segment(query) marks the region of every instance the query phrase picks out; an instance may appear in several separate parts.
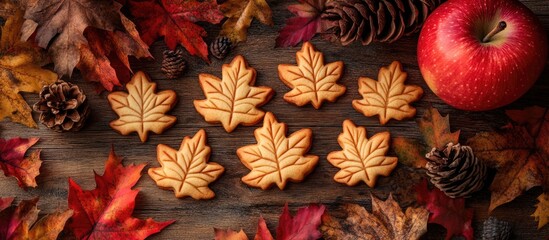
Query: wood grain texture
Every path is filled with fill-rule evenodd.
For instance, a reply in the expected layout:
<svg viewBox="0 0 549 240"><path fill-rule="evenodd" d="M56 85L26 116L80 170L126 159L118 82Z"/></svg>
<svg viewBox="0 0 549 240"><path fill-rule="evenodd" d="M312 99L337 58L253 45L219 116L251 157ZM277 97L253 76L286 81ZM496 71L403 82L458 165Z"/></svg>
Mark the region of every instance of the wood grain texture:
<svg viewBox="0 0 549 240"><path fill-rule="evenodd" d="M92 107L92 113L87 125L78 133L56 133L45 128L31 129L7 121L0 123L0 136L4 138L37 136L42 139L31 149L42 149L43 164L36 189L21 190L14 179L0 176L0 197L14 196L18 201L40 196L39 207L43 214L67 207L68 178L71 177L85 189L94 189L93 170L101 174L110 149L113 145L116 153L125 158L125 164L144 162L156 167L156 146L161 143L177 148L184 136L191 136L201 128L205 129L212 152L210 160L225 166L226 172L210 186L217 196L211 200L176 199L172 192L159 189L145 173L137 186L141 191L137 198L136 215L143 218L151 217L159 221L174 219L178 221L150 239L213 239L213 227L243 229L252 237L255 233L257 221L260 215L266 218L269 229L275 230L284 203L288 202L292 211L311 202L317 202L327 205L329 210L336 211L342 203L357 203L371 209L370 193L384 200L395 188L390 177L381 177L373 190L362 184L350 188L331 179L338 170L325 159L329 151L340 150L337 141L343 119L352 119L355 124L366 127L369 135L388 130L392 136L420 137L415 120L391 121L385 126L380 125L377 117L368 118L352 109L351 100L360 98L357 89L358 76L376 77L380 67L388 65L394 60L399 60L408 74L408 84L421 85L426 92L421 100L413 104L418 110L416 120L431 106L438 108L442 114L450 114L452 130L462 129L462 141L480 131L488 131L506 124L505 109L514 109L532 105L549 106L549 68L547 64L542 76L531 90L518 101L502 109L483 112L467 112L454 109L445 104L431 92L421 78L416 59L417 34L390 44L354 45L343 47L315 38L313 42L316 48L324 53L326 62L343 60L345 64L344 74L340 82L349 90L334 103L326 103L317 111L311 105L297 107L284 101L282 97L289 89L278 79L277 66L282 63L295 64L295 53L301 47L274 49L277 32L291 14L285 8L294 1L270 1L274 14L274 27L268 27L254 22L250 29L248 41L239 45L223 62L215 59L208 66L198 58L187 55L189 70L183 77L175 80L167 80L159 70L165 45L159 41L150 48L155 61L132 61L133 70L144 70L158 85L158 90L173 89L178 95L178 103L170 113L178 118L177 123L162 135L151 134L147 143L141 143L136 135L122 136L109 128L109 122L117 118L107 103L106 93L95 95L94 86L84 81L78 73L73 74L73 81L84 88ZM258 73L256 85L272 87L276 92L272 100L261 108L274 112L279 121L287 122L289 134L302 128L311 128L313 132L313 145L309 153L321 157L318 166L301 184L290 183L283 192L276 188L266 191L247 187L239 179L249 172L236 156L236 149L247 144L255 144L253 131L262 124L249 127L239 126L233 133L226 133L220 124L209 124L194 110L193 99L204 99L197 77L199 73L208 73L221 77L221 64L230 62L236 54L242 54ZM535 209L536 198L542 191L536 187L515 200L496 209L491 215L512 222L516 239L548 239L549 226L539 230L531 215ZM473 208L475 213L474 224L476 235L480 234L483 220L488 217L489 193L486 189L467 201L467 206ZM545 0L522 0L525 4L539 16L546 30L549 30L549 2ZM429 225L429 232L424 239L444 239L444 230L436 225ZM212 41L220 30L219 26L205 25L209 34L207 41ZM37 96L28 94L24 98L31 104L37 101ZM398 183L406 188L410 183L403 180ZM395 171L407 171L400 164ZM388 156L395 156L391 150Z"/></svg>

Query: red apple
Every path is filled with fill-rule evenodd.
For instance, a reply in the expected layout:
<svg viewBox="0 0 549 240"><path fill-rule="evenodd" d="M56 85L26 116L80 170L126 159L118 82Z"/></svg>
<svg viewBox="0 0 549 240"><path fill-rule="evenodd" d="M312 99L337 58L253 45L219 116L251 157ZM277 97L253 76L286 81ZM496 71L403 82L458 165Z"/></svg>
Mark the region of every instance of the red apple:
<svg viewBox="0 0 549 240"><path fill-rule="evenodd" d="M516 0L449 0L437 8L427 19L421 31L418 44L418 64L424 79L432 91L445 102L458 109L479 111L497 108L513 102L525 93L539 77L546 63L548 48L547 37L540 22L528 8Z"/></svg>

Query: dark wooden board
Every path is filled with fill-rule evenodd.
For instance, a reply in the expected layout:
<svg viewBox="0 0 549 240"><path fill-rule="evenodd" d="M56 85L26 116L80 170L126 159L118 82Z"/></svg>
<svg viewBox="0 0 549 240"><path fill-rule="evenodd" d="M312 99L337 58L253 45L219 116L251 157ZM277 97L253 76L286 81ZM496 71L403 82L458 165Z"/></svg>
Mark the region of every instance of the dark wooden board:
<svg viewBox="0 0 549 240"><path fill-rule="evenodd" d="M295 63L295 53L299 48L274 48L274 39L287 18L292 15L285 8L294 1L271 1L275 23L273 27L263 26L255 21L250 29L247 42L239 45L224 61L213 60L209 66L197 58L188 56L189 71L180 79L167 81L160 71L164 43L159 41L150 47L155 61L132 61L132 68L147 72L158 84L158 89L173 89L178 93L179 102L171 113L179 118L176 125L161 135L151 135L146 143L141 143L136 135L122 136L110 129L108 123L116 117L106 101L106 93L96 95L92 85L85 82L76 71L72 80L83 87L93 108L91 119L82 131L75 133L56 133L45 128L32 129L6 121L0 123L1 138L36 136L42 138L33 149L42 149L42 166L37 188L24 191L17 186L15 179L0 177L0 197L14 196L19 200L40 196L39 206L42 214L67 208L68 178L71 177L85 189L95 188L93 170L102 173L111 145L124 160L125 164L140 163L156 166L156 145L162 143L177 148L184 136L194 135L201 127L206 130L212 151L210 160L222 164L226 171L219 180L209 186L216 192L215 200L199 201L191 199L176 199L171 191L160 190L145 173L137 185L141 191L137 198L135 215L142 218L151 217L159 221L174 219L178 221L151 239L213 239L213 227L238 229L243 228L251 238L255 233L257 221L260 215L266 218L269 228L275 230L284 203L288 202L292 211L311 202L326 204L333 212L343 203L358 203L370 209L370 194L385 199L395 187L393 176L380 178L375 189L368 188L364 183L350 188L333 181L333 175L339 170L327 163L326 156L330 151L339 150L337 139L343 119L352 119L355 123L367 127L368 135L389 130L392 136L420 138L415 121L431 106L438 108L441 113L450 115L453 130L462 129L461 142L481 131L489 131L506 123L504 110L534 105L549 106L549 66L545 70L535 86L521 99L502 109L483 112L470 112L453 109L436 97L427 87L420 74L416 59L417 34L400 40L392 44L353 45L344 47L315 38L312 43L324 53L326 61L344 60L345 72L341 82L348 87L347 92L334 103L326 103L317 111L311 106L297 107L284 101L281 96L289 90L278 78L277 65L283 63ZM232 133L226 133L220 125L206 123L193 107L192 100L205 98L196 79L199 73L209 73L221 77L221 65L230 61L236 54L242 54L258 72L257 85L271 86L276 93L271 101L262 108L274 112L278 119L288 124L290 133L306 127L313 130L313 144L310 153L320 156L318 167L301 183L290 183L284 191L276 189L264 191L247 187L240 180L248 171L234 154L239 146L256 143L252 132L262 124L249 127L240 126ZM419 109L415 119L389 122L385 127L380 125L377 118L368 118L352 109L351 100L360 98L357 89L358 76L376 77L380 67L389 64L394 60L400 60L409 76L408 83L420 85L425 91L423 98L413 105ZM548 239L549 226L537 231L537 222L530 216L535 210L536 198L541 192L541 188L534 188L510 203L497 208L491 215L512 222L516 239ZM474 226L476 234L480 233L482 222L488 217L489 193L486 189L467 201L467 206L475 209ZM522 0L525 4L539 16L546 30L549 30L549 0ZM428 239L443 239L445 230L435 225L429 225ZM208 43L218 34L219 26L205 25L208 31ZM37 101L37 96L25 93L26 100L30 103ZM409 171L406 167L399 165L397 172ZM403 180L397 184L407 187L407 181Z"/></svg>

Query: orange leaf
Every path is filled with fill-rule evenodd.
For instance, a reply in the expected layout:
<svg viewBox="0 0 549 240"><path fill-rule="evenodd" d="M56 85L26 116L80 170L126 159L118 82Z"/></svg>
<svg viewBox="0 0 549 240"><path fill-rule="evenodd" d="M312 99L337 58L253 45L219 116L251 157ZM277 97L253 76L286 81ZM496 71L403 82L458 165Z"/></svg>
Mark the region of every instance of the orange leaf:
<svg viewBox="0 0 549 240"><path fill-rule="evenodd" d="M382 67L379 72L378 81L370 78L364 77L359 78L359 92L363 98L359 100L353 100L353 107L358 111L369 117L379 114L379 120L382 125L386 124L391 118L398 120L413 117L416 113L416 109L408 104L418 100L423 93L421 87L413 85L403 85L407 77L407 73L403 72L400 62L394 61L387 67Z"/></svg>
<svg viewBox="0 0 549 240"><path fill-rule="evenodd" d="M111 151L105 167L103 176L95 174L96 188L92 190L83 190L76 182L69 178L69 188L68 205L75 213L69 226L78 239L124 239L128 240L139 239L145 239L150 235L160 231L175 221L156 222L150 218L143 220L131 217L135 206L135 199L139 191L132 189L140 178L145 164L124 166L121 164L122 159L116 156L113 149Z"/></svg>
<svg viewBox="0 0 549 240"><path fill-rule="evenodd" d="M401 163L418 168L424 167L426 163L425 154L435 147L437 148L441 148L450 142L458 143L459 141L460 130L453 132L450 131L449 115L442 117L437 109L430 107L424 114L421 119L417 121L423 141L419 141L401 137L395 137L392 144L395 152L397 155Z"/></svg>
<svg viewBox="0 0 549 240"><path fill-rule="evenodd" d="M329 153L327 157L329 162L333 165L341 169L334 177L335 181L352 186L357 185L360 181L364 181L368 186L374 188L378 175L388 176L397 165L398 161L397 157L386 157L385 155L389 148L389 144L390 136L389 132L377 133L369 139L367 139L365 127L358 127L350 120L343 121L343 132L338 136L338 141L343 150Z"/></svg>
<svg viewBox="0 0 549 240"><path fill-rule="evenodd" d="M490 211L503 204L511 201L524 192L535 186L543 186L547 187L549 178L545 177L549 174L549 113L547 109L536 107L532 107L519 111L507 111L512 119L518 121L505 127L501 131L479 133L468 140L467 144L473 148L476 156L498 170L490 188L492 194L491 196ZM528 119L523 117L519 117L520 115L532 117Z"/></svg>
<svg viewBox="0 0 549 240"><path fill-rule="evenodd" d="M531 216L535 218L536 221L538 221L538 229L540 229L549 222L549 194L547 193L543 193L536 199L540 202L536 204L537 207L535 211Z"/></svg>
<svg viewBox="0 0 549 240"><path fill-rule="evenodd" d="M341 61L324 64L323 54L315 50L311 43L305 41L301 50L296 53L297 66L286 64L279 64L278 69L279 77L287 86L294 89L284 95L285 100L300 106L310 103L317 109L321 106L323 101L328 101L333 102L340 96L345 93L346 87L336 83L340 78L343 71L343 62Z"/></svg>
<svg viewBox="0 0 549 240"><path fill-rule="evenodd" d="M288 180L296 182L302 181L314 168L318 161L318 156L312 155L305 155L308 151L311 145L312 133L311 129L302 129L286 137L286 124L278 122L272 113L268 112L265 117L263 127L256 129L254 134L258 144L245 146L238 149L237 154L241 161L251 172L242 178L243 182L250 186L260 188L265 190L276 184L280 189L284 189Z"/></svg>
<svg viewBox="0 0 549 240"><path fill-rule="evenodd" d="M167 90L156 93L156 83L151 82L144 72L137 72L126 86L128 93L122 92L114 92L108 95L108 99L113 111L115 111L120 118L109 123L112 128L123 135L127 135L133 132L137 132L142 142L147 140L149 131L159 134L176 123L176 117L164 114L175 106L177 100L176 93L171 90Z"/></svg>
<svg viewBox="0 0 549 240"><path fill-rule="evenodd" d="M248 240L248 238L245 233L242 229L238 232L234 231L230 229L225 230L214 228L215 236L214 240Z"/></svg>
<svg viewBox="0 0 549 240"><path fill-rule="evenodd" d="M21 201L18 206L13 206L2 209L0 207L0 239L30 239L53 240L57 239L58 234L63 230L66 222L73 214L72 210L61 211L50 214L37 221L39 211L36 206L38 198L30 200ZM12 198L6 201L11 204ZM0 203L5 200L0 198Z"/></svg>
<svg viewBox="0 0 549 240"><path fill-rule="evenodd" d="M256 73L255 69L249 67L243 57L239 55L234 58L230 64L224 64L222 68L222 80L212 75L204 74L199 74L200 85L207 99L194 101L195 109L204 117L207 122L221 122L224 128L228 132L232 132L240 123L247 126L253 125L260 121L263 117L265 113L259 107L268 102L273 94L273 90L269 87L254 87L256 77Z"/></svg>
<svg viewBox="0 0 549 240"><path fill-rule="evenodd" d="M182 142L179 151L162 144L158 145L157 150L157 158L162 167L158 168L150 168L148 171L149 175L156 183L160 187L174 190L176 197L181 198L189 196L195 199L208 199L212 198L216 195L207 185L216 180L224 172L224 168L220 165L212 162L208 163L208 159L210 154L210 148L206 143L206 132L201 128L193 138L185 137Z"/></svg>
<svg viewBox="0 0 549 240"><path fill-rule="evenodd" d="M32 117L32 111L25 100L19 93L24 92L37 93L41 90L43 85L51 84L57 80L57 75L50 71L40 67L48 62L46 54L31 43L21 41L21 27L23 24L23 12L14 4L9 1L3 5L2 13L9 13L2 17L7 20L1 29L0 50L0 120L7 118L14 122L20 123L29 127L38 128Z"/></svg>
<svg viewBox="0 0 549 240"><path fill-rule="evenodd" d="M266 25L272 25L272 12L269 6L265 0L228 0L220 6L221 10L228 19L224 22L220 35L229 37L229 38L233 44L240 42L246 41L247 35L247 31L251 24L254 18Z"/></svg>

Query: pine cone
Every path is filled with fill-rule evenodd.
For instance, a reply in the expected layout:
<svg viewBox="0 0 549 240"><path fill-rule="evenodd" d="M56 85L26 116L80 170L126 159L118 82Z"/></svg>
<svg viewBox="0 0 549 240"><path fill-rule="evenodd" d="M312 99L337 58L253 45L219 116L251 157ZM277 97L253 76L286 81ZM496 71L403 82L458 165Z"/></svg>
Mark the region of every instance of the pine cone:
<svg viewBox="0 0 549 240"><path fill-rule="evenodd" d="M82 128L90 112L90 108L85 94L77 85L59 80L52 84L44 86L40 92L40 100L32 106L34 110L40 113L39 121L49 128L58 132L71 131L77 131Z"/></svg>
<svg viewBox="0 0 549 240"><path fill-rule="evenodd" d="M479 190L483 187L487 171L486 165L474 156L472 149L467 146L462 146L458 144L449 143L441 150L434 148L426 156L428 163L426 164L427 174L430 178L431 182L448 196L452 198L464 197L468 197L473 193Z"/></svg>
<svg viewBox="0 0 549 240"><path fill-rule="evenodd" d="M163 53L163 58L161 70L165 74L168 79L173 79L177 78L183 74L185 72L186 68L186 63L183 58L184 53L182 49L178 49L174 51L169 50L165 50Z"/></svg>
<svg viewBox="0 0 549 240"><path fill-rule="evenodd" d="M224 36L218 36L212 43L211 41L209 48L212 55L218 59L224 59L229 52L230 52L232 45L232 44L229 38Z"/></svg>
<svg viewBox="0 0 549 240"><path fill-rule="evenodd" d="M342 45L347 45L355 41L361 41L363 45L367 45L374 41L383 42L392 42L400 38L405 35L410 35L419 30L425 21L429 13L433 11L444 0L333 0L326 3L326 8L322 15L323 32L328 34L325 36L332 41L340 41Z"/></svg>
<svg viewBox="0 0 549 240"><path fill-rule="evenodd" d="M511 238L512 230L511 225L509 222L503 221L493 217L490 217L490 218L484 221L483 226L482 236L482 240L507 240Z"/></svg>

